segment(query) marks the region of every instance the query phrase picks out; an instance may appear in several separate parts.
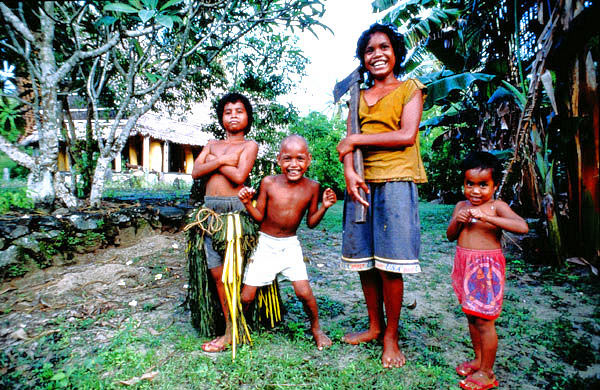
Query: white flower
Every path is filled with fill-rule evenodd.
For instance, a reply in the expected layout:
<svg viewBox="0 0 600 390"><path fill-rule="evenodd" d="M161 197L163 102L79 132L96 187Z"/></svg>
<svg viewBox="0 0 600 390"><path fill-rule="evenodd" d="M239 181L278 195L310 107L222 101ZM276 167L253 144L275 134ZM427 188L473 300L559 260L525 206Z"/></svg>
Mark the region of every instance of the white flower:
<svg viewBox="0 0 600 390"><path fill-rule="evenodd" d="M162 274L156 274L154 278L155 280L159 280L162 279Z"/></svg>
<svg viewBox="0 0 600 390"><path fill-rule="evenodd" d="M188 289L189 287L189 285L188 284L184 284L183 287L184 289Z"/></svg>
<svg viewBox="0 0 600 390"><path fill-rule="evenodd" d="M130 260L126 262L126 265L130 265L133 264L133 261Z"/></svg>
<svg viewBox="0 0 600 390"><path fill-rule="evenodd" d="M129 302L129 306L134 307L136 307L138 302L135 300L133 300Z"/></svg>
<svg viewBox="0 0 600 390"><path fill-rule="evenodd" d="M324 264L320 263L317 263L317 267L320 268L324 267Z"/></svg>
<svg viewBox="0 0 600 390"><path fill-rule="evenodd" d="M179 247L178 243L174 243L172 246L173 249L178 249Z"/></svg>

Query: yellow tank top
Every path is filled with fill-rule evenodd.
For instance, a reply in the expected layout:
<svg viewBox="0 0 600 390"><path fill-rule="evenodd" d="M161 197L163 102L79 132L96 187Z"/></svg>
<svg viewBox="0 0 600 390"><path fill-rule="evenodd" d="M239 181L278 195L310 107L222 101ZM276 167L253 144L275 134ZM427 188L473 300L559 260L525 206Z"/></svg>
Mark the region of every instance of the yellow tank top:
<svg viewBox="0 0 600 390"><path fill-rule="evenodd" d="M415 183L426 183L427 179L420 153L419 137L418 134L413 145L400 150L363 150L364 162L365 180L369 182L404 181L411 181ZM415 79L410 79L405 81L397 88L382 98L372 106L368 106L361 91L359 107L359 117L362 134L375 134L399 130L404 106L409 102L416 90L426 88L424 84Z"/></svg>

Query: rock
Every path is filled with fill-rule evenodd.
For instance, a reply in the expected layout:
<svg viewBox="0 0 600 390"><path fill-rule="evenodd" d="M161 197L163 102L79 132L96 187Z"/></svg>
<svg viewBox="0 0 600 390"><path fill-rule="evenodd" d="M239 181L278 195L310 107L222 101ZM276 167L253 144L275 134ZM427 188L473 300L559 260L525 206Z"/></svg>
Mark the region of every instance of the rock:
<svg viewBox="0 0 600 390"><path fill-rule="evenodd" d="M19 329L9 335L8 337L17 340L27 340L28 338L26 331L22 328L19 328Z"/></svg>
<svg viewBox="0 0 600 390"><path fill-rule="evenodd" d="M12 245L5 250L4 251L0 251L0 268L1 268L14 264L18 264L19 262L19 250L17 246Z"/></svg>
<svg viewBox="0 0 600 390"><path fill-rule="evenodd" d="M6 238L13 240L23 236L29 233L29 229L27 226L19 224L12 222L4 221L0 221L0 234Z"/></svg>
<svg viewBox="0 0 600 390"><path fill-rule="evenodd" d="M38 227L44 230L47 228L56 229L63 229L63 224L56 217L50 216L41 216L33 218L33 221Z"/></svg>
<svg viewBox="0 0 600 390"><path fill-rule="evenodd" d="M120 211L122 212L116 212L109 215L109 219L113 224L122 225L129 223L132 219L130 215L127 215L125 211Z"/></svg>
<svg viewBox="0 0 600 390"><path fill-rule="evenodd" d="M93 230L98 228L100 224L100 221L103 221L102 217L96 214L91 214L76 213L65 217L70 220L73 224L76 229L84 231L87 230Z"/></svg>
<svg viewBox="0 0 600 390"><path fill-rule="evenodd" d="M36 239L39 240L45 240L54 239L59 236L62 232L62 230L41 230L43 231L39 231L33 232L32 236Z"/></svg>
<svg viewBox="0 0 600 390"><path fill-rule="evenodd" d="M64 216L70 214L71 212L69 209L65 208L58 208L52 212L52 215L56 217Z"/></svg>
<svg viewBox="0 0 600 390"><path fill-rule="evenodd" d="M159 217L162 222L163 220L170 221L179 222L186 218L186 211L182 209L177 207L167 206L158 206L157 208Z"/></svg>
<svg viewBox="0 0 600 390"><path fill-rule="evenodd" d="M39 253L40 252L39 243L33 235L29 235L29 236L20 237L19 239L13 241L13 244L29 250L30 251L35 253Z"/></svg>

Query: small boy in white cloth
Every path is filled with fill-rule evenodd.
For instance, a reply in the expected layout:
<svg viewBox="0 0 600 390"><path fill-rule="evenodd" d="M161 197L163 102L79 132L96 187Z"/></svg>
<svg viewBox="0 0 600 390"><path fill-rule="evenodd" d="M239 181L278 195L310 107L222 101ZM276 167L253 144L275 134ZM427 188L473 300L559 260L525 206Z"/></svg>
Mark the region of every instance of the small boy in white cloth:
<svg viewBox="0 0 600 390"><path fill-rule="evenodd" d="M258 287L271 284L279 272L291 281L296 295L302 302L311 324L311 331L318 349L330 346L332 342L321 329L319 324L317 304L309 283L301 247L296 235L296 231L307 209L307 226L313 229L321 220L327 209L337 202L335 192L328 187L323 194L321 207L318 207L320 187L318 183L303 176L310 164L311 158L306 140L298 135L292 135L285 138L281 143L277 161L282 173L278 175L265 177L262 181L256 204L252 206L252 200L255 190L246 186L240 190L238 196L251 216L260 224L260 233L257 247L246 268L241 296L241 300L245 307L253 301Z"/></svg>

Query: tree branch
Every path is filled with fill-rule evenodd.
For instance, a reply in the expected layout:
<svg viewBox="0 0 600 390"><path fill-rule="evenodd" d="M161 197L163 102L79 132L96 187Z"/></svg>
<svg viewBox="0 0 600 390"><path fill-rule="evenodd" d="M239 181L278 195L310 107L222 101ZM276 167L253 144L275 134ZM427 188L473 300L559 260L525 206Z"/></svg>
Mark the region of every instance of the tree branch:
<svg viewBox="0 0 600 390"><path fill-rule="evenodd" d="M7 156L20 165L25 167L31 170L34 170L36 166L36 163L33 157L22 151L16 146L10 142L4 137L0 135L0 150L4 152Z"/></svg>
<svg viewBox="0 0 600 390"><path fill-rule="evenodd" d="M3 14L5 18L24 38L33 43L35 42L35 37L23 21L19 20L17 16L3 3L0 3L0 10Z"/></svg>
<svg viewBox="0 0 600 390"><path fill-rule="evenodd" d="M83 59L94 57L101 55L108 51L118 43L120 39L118 32L103 45L96 49L84 52L80 51L75 52L68 60L64 62L54 75L51 77L50 82L52 84L58 83L58 81L63 79L73 68L76 65Z"/></svg>

